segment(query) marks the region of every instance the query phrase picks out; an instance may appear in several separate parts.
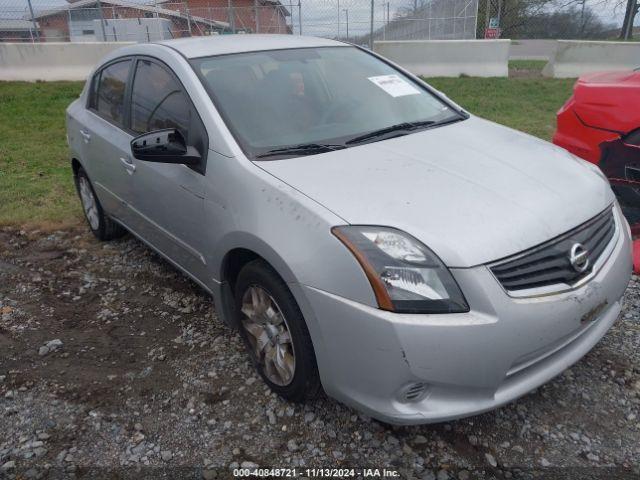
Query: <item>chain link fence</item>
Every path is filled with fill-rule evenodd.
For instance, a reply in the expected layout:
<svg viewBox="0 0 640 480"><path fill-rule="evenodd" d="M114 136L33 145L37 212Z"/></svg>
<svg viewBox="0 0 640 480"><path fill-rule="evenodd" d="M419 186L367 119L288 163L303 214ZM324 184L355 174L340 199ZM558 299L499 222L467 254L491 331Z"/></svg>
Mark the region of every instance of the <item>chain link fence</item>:
<svg viewBox="0 0 640 480"><path fill-rule="evenodd" d="M379 40L465 39L488 38L615 38L620 27L595 8L617 8L623 0L337 0L184 0L180 2L152 0L0 0L0 41L18 42L59 41L85 42L98 41L122 41L145 42L192 36L263 33L302 34L333 38L364 45Z"/></svg>
<svg viewBox="0 0 640 480"><path fill-rule="evenodd" d="M477 38L546 39L596 39L613 40L619 36L626 0L479 0Z"/></svg>
<svg viewBox="0 0 640 480"><path fill-rule="evenodd" d="M263 33L302 34L333 38L367 45L373 40L390 40L475 38L478 0L330 0L203 0L138 2L131 0L77 0L72 2L44 3L39 0L0 0L0 41L133 41L140 42L189 36Z"/></svg>
<svg viewBox="0 0 640 480"><path fill-rule="evenodd" d="M202 2L162 2L144 3L127 0L79 0L72 3L45 4L32 0L32 6L5 8L0 0L0 41L90 42L95 41L123 41L144 42L183 37L241 33L275 33L282 34L293 33L292 21L295 14L300 14L298 5L279 2L258 2L254 5L248 5L212 6Z"/></svg>

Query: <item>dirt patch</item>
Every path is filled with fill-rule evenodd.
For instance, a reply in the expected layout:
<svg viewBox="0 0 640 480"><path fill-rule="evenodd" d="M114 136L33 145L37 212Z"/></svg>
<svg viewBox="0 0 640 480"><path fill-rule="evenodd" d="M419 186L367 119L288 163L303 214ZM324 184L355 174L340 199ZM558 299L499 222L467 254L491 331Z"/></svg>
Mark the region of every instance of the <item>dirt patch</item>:
<svg viewBox="0 0 640 480"><path fill-rule="evenodd" d="M513 67L509 67L509 78L543 78L542 70L538 68L529 68Z"/></svg>
<svg viewBox="0 0 640 480"><path fill-rule="evenodd" d="M434 426L391 428L324 397L305 405L288 404L272 394L254 373L237 334L218 322L210 297L131 236L111 243L99 243L83 227L47 232L0 229L0 462L0 477L32 478L229 478L234 467L255 465L288 468L325 467L392 468L403 478L514 478L537 470L557 478L569 478L576 472L603 472L620 477L636 470L640 456L640 318L640 294L636 278L629 287L621 320L594 350L565 374L515 403L485 415Z"/></svg>

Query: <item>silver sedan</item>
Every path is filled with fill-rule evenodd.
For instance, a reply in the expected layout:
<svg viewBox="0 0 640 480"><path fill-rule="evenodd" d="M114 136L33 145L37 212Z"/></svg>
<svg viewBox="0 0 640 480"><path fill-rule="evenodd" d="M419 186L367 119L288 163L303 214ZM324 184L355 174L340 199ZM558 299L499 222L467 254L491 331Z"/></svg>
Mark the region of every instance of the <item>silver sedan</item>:
<svg viewBox="0 0 640 480"><path fill-rule="evenodd" d="M435 422L479 413L509 402L551 379L586 354L615 322L631 272L630 232L608 184L597 168L550 144L474 116L410 73L369 51L335 41L293 36L238 35L187 39L122 47L101 61L88 80L81 96L67 108L67 124L73 173L90 229L101 240L111 240L129 230L213 296L220 319L241 332L249 355L266 384L285 399L303 401L322 391L385 422L404 424Z"/></svg>

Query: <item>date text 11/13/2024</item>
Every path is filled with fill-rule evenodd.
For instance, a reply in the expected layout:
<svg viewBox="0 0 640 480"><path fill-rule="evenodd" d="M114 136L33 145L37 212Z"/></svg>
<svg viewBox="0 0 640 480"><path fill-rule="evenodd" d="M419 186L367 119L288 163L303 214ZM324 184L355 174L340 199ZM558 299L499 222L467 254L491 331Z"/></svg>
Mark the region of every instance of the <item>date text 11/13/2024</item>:
<svg viewBox="0 0 640 480"><path fill-rule="evenodd" d="M239 478L262 477L267 477L271 478L275 477L290 478L304 477L309 478L354 478L358 477L367 478L398 478L399 474L396 470L372 468L359 469L349 468L307 468L303 469L289 468L239 468L233 470L233 476Z"/></svg>

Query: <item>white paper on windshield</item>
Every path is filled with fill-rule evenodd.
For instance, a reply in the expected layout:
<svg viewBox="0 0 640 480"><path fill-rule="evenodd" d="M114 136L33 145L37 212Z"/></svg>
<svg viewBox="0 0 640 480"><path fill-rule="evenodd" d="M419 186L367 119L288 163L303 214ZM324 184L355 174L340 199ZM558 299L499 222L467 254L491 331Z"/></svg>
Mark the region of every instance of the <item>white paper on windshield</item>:
<svg viewBox="0 0 640 480"><path fill-rule="evenodd" d="M397 75L393 74L391 75L387 75L371 77L368 77L368 79L393 97L398 97L418 94L422 93L415 87Z"/></svg>

